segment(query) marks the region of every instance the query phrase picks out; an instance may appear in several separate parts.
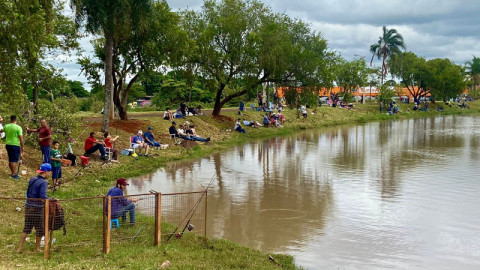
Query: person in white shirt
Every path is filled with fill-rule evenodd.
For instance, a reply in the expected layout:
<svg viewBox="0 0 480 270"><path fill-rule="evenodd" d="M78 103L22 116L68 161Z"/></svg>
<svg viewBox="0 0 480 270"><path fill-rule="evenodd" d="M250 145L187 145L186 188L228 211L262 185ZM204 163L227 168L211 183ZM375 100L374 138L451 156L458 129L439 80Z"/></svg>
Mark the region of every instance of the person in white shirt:
<svg viewBox="0 0 480 270"><path fill-rule="evenodd" d="M5 137L5 132L3 132L3 119L1 115L0 117L0 138L3 140Z"/></svg>
<svg viewBox="0 0 480 270"><path fill-rule="evenodd" d="M245 129L243 129L241 125L240 119L239 117L235 123L234 130L238 132L245 133L246 133Z"/></svg>
<svg viewBox="0 0 480 270"><path fill-rule="evenodd" d="M302 105L300 108L301 111L303 116L303 122L306 122L307 114L307 110L305 105Z"/></svg>

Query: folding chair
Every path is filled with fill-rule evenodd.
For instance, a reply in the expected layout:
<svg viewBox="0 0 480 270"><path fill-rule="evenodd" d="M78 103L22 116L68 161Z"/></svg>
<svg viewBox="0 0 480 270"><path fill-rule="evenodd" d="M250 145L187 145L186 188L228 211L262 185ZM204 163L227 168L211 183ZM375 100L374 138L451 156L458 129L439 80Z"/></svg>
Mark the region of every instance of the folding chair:
<svg viewBox="0 0 480 270"><path fill-rule="evenodd" d="M133 143L133 140L134 136L131 136L130 139L130 149L132 149L134 154L136 152L135 149L137 148L134 147L135 143Z"/></svg>
<svg viewBox="0 0 480 270"><path fill-rule="evenodd" d="M109 162L112 158L113 153L113 149L109 148L110 147L105 147L105 154L108 159Z"/></svg>
<svg viewBox="0 0 480 270"><path fill-rule="evenodd" d="M174 144L180 144L182 140L182 139L175 134L170 134L170 136L172 139Z"/></svg>

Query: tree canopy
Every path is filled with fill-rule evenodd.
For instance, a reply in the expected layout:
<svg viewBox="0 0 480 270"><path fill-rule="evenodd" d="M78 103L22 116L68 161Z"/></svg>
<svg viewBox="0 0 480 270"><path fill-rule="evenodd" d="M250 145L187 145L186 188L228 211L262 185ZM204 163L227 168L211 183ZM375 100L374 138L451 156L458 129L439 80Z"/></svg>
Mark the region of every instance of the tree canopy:
<svg viewBox="0 0 480 270"><path fill-rule="evenodd" d="M371 64L375 56L379 59L382 59L382 66L381 64L382 72L381 82L383 85L383 81L388 71L388 67L387 60L392 56L401 52L401 48L405 50L406 46L404 42L403 37L400 33L398 33L396 29L389 29L385 26L383 26L382 31L382 36L379 37L378 41L370 46L370 51L372 54Z"/></svg>
<svg viewBox="0 0 480 270"><path fill-rule="evenodd" d="M188 11L183 13L183 26L191 38L191 44L192 52L189 56L189 63L194 63L198 66L198 70L204 77L215 81L216 94L213 115L218 115L225 104L234 98L239 97L259 87L262 83L271 82L279 84L306 85L331 84L334 76L325 72L329 67L327 59L335 54L327 52L327 43L320 35L313 32L308 25L301 21L292 19L282 14L276 14L259 2L254 0L226 0L218 1L206 0L200 12ZM244 81L240 88L237 84L238 80Z"/></svg>

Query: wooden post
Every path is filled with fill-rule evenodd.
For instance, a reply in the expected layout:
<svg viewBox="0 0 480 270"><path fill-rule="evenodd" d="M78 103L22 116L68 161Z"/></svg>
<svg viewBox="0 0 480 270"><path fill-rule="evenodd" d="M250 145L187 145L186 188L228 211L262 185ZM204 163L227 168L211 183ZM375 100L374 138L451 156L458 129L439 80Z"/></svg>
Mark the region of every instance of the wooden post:
<svg viewBox="0 0 480 270"><path fill-rule="evenodd" d="M107 201L105 195L103 198L103 213L102 211L103 219L103 235L102 233L103 239L103 251L105 254L106 250L106 237L107 231L106 233L107 227Z"/></svg>
<svg viewBox="0 0 480 270"><path fill-rule="evenodd" d="M208 210L207 204L208 192L209 191L205 190L205 203L204 207L205 209L204 226L204 238L206 242L207 228L207 208Z"/></svg>
<svg viewBox="0 0 480 270"><path fill-rule="evenodd" d="M44 213L44 259L49 259L49 206L50 200L48 199L45 200Z"/></svg>
<svg viewBox="0 0 480 270"><path fill-rule="evenodd" d="M106 198L104 196L104 203L106 200L106 203L104 207L106 207L106 211L104 211L104 244L103 252L106 254L110 254L110 236L111 230L110 226L111 220L111 195Z"/></svg>
<svg viewBox="0 0 480 270"><path fill-rule="evenodd" d="M155 196L155 225L154 246L159 246L161 243L161 193L156 193Z"/></svg>

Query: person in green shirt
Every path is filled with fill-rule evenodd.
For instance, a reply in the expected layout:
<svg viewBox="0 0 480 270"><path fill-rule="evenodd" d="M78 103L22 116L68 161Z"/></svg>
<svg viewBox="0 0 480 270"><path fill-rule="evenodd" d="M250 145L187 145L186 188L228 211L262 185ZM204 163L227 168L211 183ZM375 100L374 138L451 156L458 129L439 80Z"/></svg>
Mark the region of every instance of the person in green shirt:
<svg viewBox="0 0 480 270"><path fill-rule="evenodd" d="M9 159L9 166L11 173L11 177L17 180L21 179L20 178L16 169L17 162L20 160L21 155L23 155L24 148L24 144L22 128L16 124L17 117L13 114L10 118L10 123L4 126L3 130L0 130L0 132L4 131L6 136L6 148Z"/></svg>
<svg viewBox="0 0 480 270"><path fill-rule="evenodd" d="M56 187L60 185L60 179L62 178L61 165L62 157L61 153L59 149L59 142L57 141L53 141L52 146L53 148L50 153L51 162L52 168L52 172L53 190L56 191L57 189Z"/></svg>

